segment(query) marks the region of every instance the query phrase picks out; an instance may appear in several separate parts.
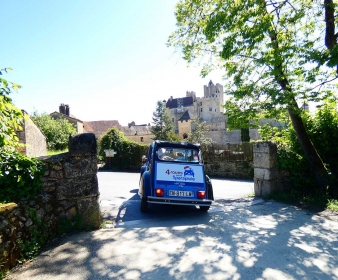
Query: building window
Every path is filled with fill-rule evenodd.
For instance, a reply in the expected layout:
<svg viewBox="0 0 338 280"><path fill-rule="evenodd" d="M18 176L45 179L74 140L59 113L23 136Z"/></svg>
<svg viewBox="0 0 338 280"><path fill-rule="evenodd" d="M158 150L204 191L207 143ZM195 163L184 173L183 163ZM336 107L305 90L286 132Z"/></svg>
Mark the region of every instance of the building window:
<svg viewBox="0 0 338 280"><path fill-rule="evenodd" d="M209 107L209 111L212 111L212 107Z"/></svg>
<svg viewBox="0 0 338 280"><path fill-rule="evenodd" d="M200 102L200 106L202 106L202 102Z"/></svg>
<svg viewBox="0 0 338 280"><path fill-rule="evenodd" d="M212 97L214 97L214 94L212 94Z"/></svg>
<svg viewBox="0 0 338 280"><path fill-rule="evenodd" d="M174 118L172 118L172 122L174 123Z"/></svg>
<svg viewBox="0 0 338 280"><path fill-rule="evenodd" d="M201 113L203 110L203 108L201 108Z"/></svg>

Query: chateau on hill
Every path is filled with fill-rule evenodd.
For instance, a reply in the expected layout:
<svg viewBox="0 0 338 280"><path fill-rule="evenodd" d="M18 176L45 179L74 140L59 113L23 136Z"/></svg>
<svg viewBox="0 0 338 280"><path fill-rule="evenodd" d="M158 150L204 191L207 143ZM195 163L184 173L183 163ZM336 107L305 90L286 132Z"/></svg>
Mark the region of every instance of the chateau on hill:
<svg viewBox="0 0 338 280"><path fill-rule="evenodd" d="M204 85L204 97L197 97L195 92L191 91L192 92L187 91L185 97L177 98L170 97L167 101L164 100L168 114L172 120L176 134L182 139L186 138L195 128L192 123L192 120L198 117L199 122L205 122L211 126L211 131L205 133L205 136L212 139L216 143L241 143L241 135L239 130L235 130L228 132L226 131L227 117L224 115L225 111L223 106L224 104L224 97L223 86L218 83L214 84L210 79L208 85ZM260 138L257 129L250 129L250 138L256 140Z"/></svg>
<svg viewBox="0 0 338 280"><path fill-rule="evenodd" d="M167 111L174 124L175 132L182 138L186 138L193 129L191 121L198 116L200 122L206 122L212 126L211 131L224 131L226 127L226 118L224 115L224 109L222 106L224 103L224 99L223 86L218 83L215 86L211 80L210 80L209 84L204 86L204 97L196 97L196 93L192 91L186 91L186 97L180 98L174 98L171 96L166 102L165 100Z"/></svg>
<svg viewBox="0 0 338 280"><path fill-rule="evenodd" d="M195 128L192 122L196 117L200 123L205 122L211 126L211 130L204 135L211 139L216 143L241 143L241 135L240 130L226 131L227 119L224 108L224 97L223 86L218 83L214 84L210 79L208 85L204 85L204 97L197 97L195 92L191 91L187 91L185 97L175 98L172 96L167 100L162 100L166 105L167 111L174 125L175 132L181 139L185 139ZM60 104L60 112L51 113L52 117L65 117L71 121L75 121L78 133L87 132L93 132L98 139L110 129L115 127L121 131L130 140L147 144L152 142L154 135L152 134L150 124L137 125L133 122L129 123L128 126L121 126L117 120L95 121L81 121L70 115L69 114L69 105ZM260 139L257 129L250 129L250 139L255 140Z"/></svg>

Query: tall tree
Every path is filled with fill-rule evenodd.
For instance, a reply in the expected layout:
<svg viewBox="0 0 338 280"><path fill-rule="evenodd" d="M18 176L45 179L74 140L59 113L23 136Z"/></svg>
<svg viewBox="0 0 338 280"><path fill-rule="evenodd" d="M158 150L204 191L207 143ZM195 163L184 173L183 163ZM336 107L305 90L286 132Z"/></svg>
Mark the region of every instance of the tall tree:
<svg viewBox="0 0 338 280"><path fill-rule="evenodd" d="M324 5L318 0L181 0L176 7L177 30L169 37L169 45L181 48L185 59L189 62L202 55L209 56L202 69L202 75L208 74L215 65L224 69L229 82L227 92L232 98L227 102L229 107L234 103L246 114L248 120L258 119L259 113L266 112L268 117L272 117L280 111L287 111L290 117L298 139L316 177L318 186L324 191L327 186L327 179L328 173L322 161L308 135L301 117L298 102L323 100L329 95L333 94L332 87L337 87L334 81L337 77L334 68L337 64L336 45L329 50L325 47L323 35L328 30L327 40L338 37L331 28L337 25L337 16L332 20L332 8L334 13L338 5L329 0L325 0L328 5ZM328 16L325 23L325 9L329 9ZM233 116L228 112L228 118Z"/></svg>
<svg viewBox="0 0 338 280"><path fill-rule="evenodd" d="M14 147L19 145L19 140L16 134L16 131L21 129L21 125L24 118L21 110L14 106L10 97L9 96L12 90L18 90L21 86L17 84L10 82L5 79L0 77L0 148L7 147ZM0 69L0 76L9 71L7 70L13 70L10 68Z"/></svg>
<svg viewBox="0 0 338 280"><path fill-rule="evenodd" d="M199 117L197 116L192 120L192 124L194 128L194 129L188 136L185 140L186 142L197 143L201 144L202 145L207 145L212 143L212 139L205 136L205 133L209 131L211 131L210 130L212 126L207 124L205 121L200 123L199 121Z"/></svg>
<svg viewBox="0 0 338 280"><path fill-rule="evenodd" d="M66 119L53 119L49 114L45 113L39 114L38 112L34 112L31 117L35 123L45 135L47 139L47 148L50 150L63 150L67 148L69 140L69 135L76 134L76 130L74 126Z"/></svg>
<svg viewBox="0 0 338 280"><path fill-rule="evenodd" d="M180 141L180 139L175 133L173 124L166 110L166 107L164 102L160 101L158 101L156 106L156 110L153 114L153 124L154 124L151 129L151 131L154 135L154 139L159 140L176 141Z"/></svg>

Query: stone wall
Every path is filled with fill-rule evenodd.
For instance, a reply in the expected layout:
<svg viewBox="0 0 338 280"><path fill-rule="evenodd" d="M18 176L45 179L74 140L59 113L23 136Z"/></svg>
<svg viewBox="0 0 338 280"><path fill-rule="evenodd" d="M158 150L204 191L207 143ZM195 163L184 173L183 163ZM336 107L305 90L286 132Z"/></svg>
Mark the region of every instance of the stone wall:
<svg viewBox="0 0 338 280"><path fill-rule="evenodd" d="M46 171L43 181L43 191L34 200L22 200L18 203L12 203L0 205L0 262L1 270L9 269L16 265L19 258L22 246L25 242L34 240L33 233L37 230L41 231L41 235L47 240L54 238L57 234L65 228L69 229L73 228L94 229L100 226L100 219L99 196L97 174L96 140L94 134L89 133L71 136L69 143L69 152L54 156L42 158L46 166Z"/></svg>
<svg viewBox="0 0 338 280"><path fill-rule="evenodd" d="M191 129L192 127L191 120L181 120L183 121L178 121L178 137L179 135L180 139L184 139L185 134L187 136L191 134Z"/></svg>
<svg viewBox="0 0 338 280"><path fill-rule="evenodd" d="M253 147L254 167L254 188L255 196L265 196L273 193L286 191L293 185L286 170L282 170L278 169L277 164L277 149L276 145L270 142L259 142Z"/></svg>
<svg viewBox="0 0 338 280"><path fill-rule="evenodd" d="M241 143L241 132L242 131L238 130L227 131L224 129L225 130L214 131L210 131L205 133L205 136L212 139L215 143L232 144L237 144ZM258 129L250 129L249 131L250 139L253 140L260 140L260 135L259 137Z"/></svg>
<svg viewBox="0 0 338 280"><path fill-rule="evenodd" d="M217 177L227 178L240 179L248 179L252 180L253 176L253 162L251 161L221 161L223 162L211 163L206 163L205 166L205 172L208 176Z"/></svg>
<svg viewBox="0 0 338 280"><path fill-rule="evenodd" d="M254 170L253 165L253 143L241 143L239 144L215 144L206 149L203 150L203 157L205 165L205 170L207 175L211 176L228 178L245 179L253 179Z"/></svg>
<svg viewBox="0 0 338 280"><path fill-rule="evenodd" d="M29 115L24 112L24 122L22 126L22 130L17 132L19 139L20 143L24 144L24 146L19 148L18 147L18 151L23 154L30 157L38 157L47 155L47 149L46 138L45 136L29 116Z"/></svg>

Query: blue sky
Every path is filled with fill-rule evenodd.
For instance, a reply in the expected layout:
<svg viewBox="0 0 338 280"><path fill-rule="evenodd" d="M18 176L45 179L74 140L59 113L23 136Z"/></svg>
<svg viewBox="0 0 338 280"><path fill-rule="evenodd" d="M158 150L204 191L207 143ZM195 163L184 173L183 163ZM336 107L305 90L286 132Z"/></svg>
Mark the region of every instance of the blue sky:
<svg viewBox="0 0 338 280"><path fill-rule="evenodd" d="M101 0L97 1L81 0L60 0L56 1L36 0L1 0L1 21L0 68L10 67L14 69L3 77L8 80L20 84L23 88L11 95L15 105L29 113L34 111L50 113L56 111L61 103L69 104L71 114L84 121L109 120L118 120L123 126L134 120L137 124L150 123L158 100L185 96L187 90L196 92L198 97L203 95L203 87L210 79L223 85L221 71L216 71L203 79L199 76L200 68L192 66L188 68L178 51L166 46L167 38L175 28L174 7L178 0Z"/></svg>

